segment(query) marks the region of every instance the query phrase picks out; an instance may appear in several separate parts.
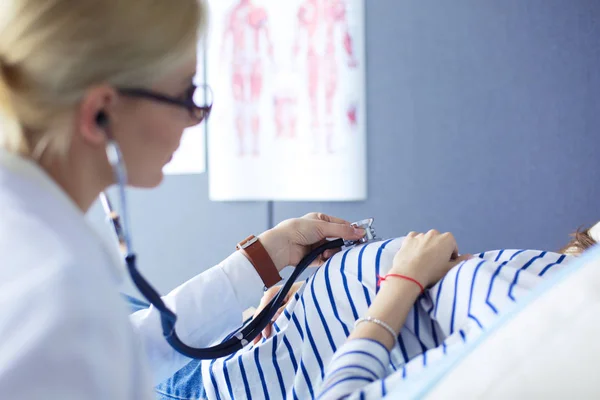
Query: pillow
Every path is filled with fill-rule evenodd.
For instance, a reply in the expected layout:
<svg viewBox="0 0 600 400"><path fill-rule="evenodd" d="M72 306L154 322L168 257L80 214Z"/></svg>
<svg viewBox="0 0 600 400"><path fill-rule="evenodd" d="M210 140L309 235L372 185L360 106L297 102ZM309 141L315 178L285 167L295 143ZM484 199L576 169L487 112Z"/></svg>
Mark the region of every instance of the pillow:
<svg viewBox="0 0 600 400"><path fill-rule="evenodd" d="M589 229L589 232L588 232L591 238L598 243L600 243L600 222L599 222Z"/></svg>

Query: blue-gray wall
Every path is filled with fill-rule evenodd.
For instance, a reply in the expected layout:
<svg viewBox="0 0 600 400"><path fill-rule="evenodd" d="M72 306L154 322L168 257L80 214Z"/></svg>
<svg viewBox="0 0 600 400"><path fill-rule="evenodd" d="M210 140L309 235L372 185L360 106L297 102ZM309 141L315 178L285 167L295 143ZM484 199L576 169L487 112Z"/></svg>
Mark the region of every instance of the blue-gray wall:
<svg viewBox="0 0 600 400"><path fill-rule="evenodd" d="M398 236L410 230L426 230L433 227L454 232L463 251L472 252L503 247L557 249L568 239L567 234L579 225L600 219L600 22L600 4L595 0L435 0L367 0L367 17L368 201L357 203L274 203L275 222L316 210L353 220L374 215L377 229L382 236ZM209 203L207 174L194 176L171 176L155 191L131 191L132 220L141 269L164 291L212 265L230 253L239 239L267 228L268 212L266 203ZM102 221L98 206L90 213L93 220Z"/></svg>

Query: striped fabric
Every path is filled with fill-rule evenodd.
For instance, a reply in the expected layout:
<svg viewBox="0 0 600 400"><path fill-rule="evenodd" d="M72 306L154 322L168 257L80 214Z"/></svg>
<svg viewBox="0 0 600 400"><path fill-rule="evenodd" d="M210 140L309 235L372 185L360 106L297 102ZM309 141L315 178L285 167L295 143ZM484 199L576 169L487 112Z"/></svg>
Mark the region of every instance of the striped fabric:
<svg viewBox="0 0 600 400"><path fill-rule="evenodd" d="M404 377L421 371L480 332L501 313L505 312L522 296L546 277L559 270L570 256L531 250L503 250L485 253L456 267L442 280L419 298L408 317L395 348L389 353L377 342L362 340L345 343L356 319L365 314L376 294L377 275L384 275L391 267L392 261L402 242L400 238L359 246L338 254L312 276L291 302L275 324L275 334L255 346L250 346L226 358L203 363L202 370L206 393L210 399L296 399L321 398L381 398L394 385L400 384Z"/></svg>

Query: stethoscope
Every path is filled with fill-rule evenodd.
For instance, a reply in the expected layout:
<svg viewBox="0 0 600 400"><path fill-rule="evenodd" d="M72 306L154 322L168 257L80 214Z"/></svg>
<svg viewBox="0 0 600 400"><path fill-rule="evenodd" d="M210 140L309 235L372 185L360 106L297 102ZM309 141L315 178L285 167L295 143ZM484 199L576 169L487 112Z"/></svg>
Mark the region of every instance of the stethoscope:
<svg viewBox="0 0 600 400"><path fill-rule="evenodd" d="M121 151L115 140L109 140L105 150L116 181L120 201L122 220L114 210L106 193L101 193L100 200L117 236L121 250L125 256L127 268L133 282L142 295L159 311L163 334L167 342L177 351L185 356L195 359L216 359L230 355L243 348L259 335L270 322L283 303L287 294L296 280L316 258L328 249L346 248L380 239L378 239L373 228L373 217L353 223L352 225L365 229L366 235L358 241L347 241L340 239L331 240L313 250L301 260L283 286L265 308L255 317L238 331L232 333L221 344L206 348L197 348L191 347L182 342L176 333L175 324L178 316L166 306L158 293L142 275L138 270L136 264L136 256L132 246L126 195L127 175Z"/></svg>

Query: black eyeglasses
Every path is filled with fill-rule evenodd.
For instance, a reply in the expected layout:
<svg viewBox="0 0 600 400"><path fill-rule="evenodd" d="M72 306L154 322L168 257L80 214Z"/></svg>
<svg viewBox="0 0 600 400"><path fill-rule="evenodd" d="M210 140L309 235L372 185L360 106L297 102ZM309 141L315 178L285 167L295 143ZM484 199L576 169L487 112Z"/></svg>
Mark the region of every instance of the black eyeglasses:
<svg viewBox="0 0 600 400"><path fill-rule="evenodd" d="M213 105L212 91L208 85L198 85L192 84L185 94L183 99L175 98L145 89L135 88L122 88L117 91L121 94L127 96L145 98L152 100L174 105L186 108L189 112L191 117L195 122L195 124L199 124L209 116Z"/></svg>

